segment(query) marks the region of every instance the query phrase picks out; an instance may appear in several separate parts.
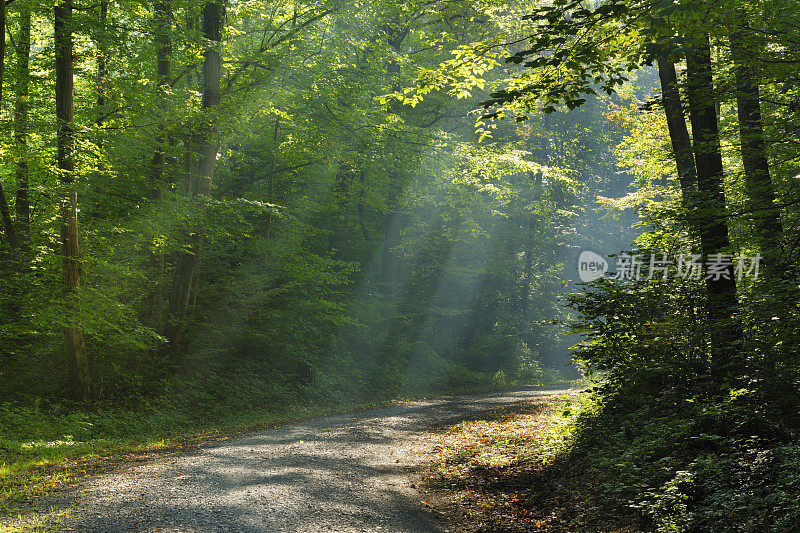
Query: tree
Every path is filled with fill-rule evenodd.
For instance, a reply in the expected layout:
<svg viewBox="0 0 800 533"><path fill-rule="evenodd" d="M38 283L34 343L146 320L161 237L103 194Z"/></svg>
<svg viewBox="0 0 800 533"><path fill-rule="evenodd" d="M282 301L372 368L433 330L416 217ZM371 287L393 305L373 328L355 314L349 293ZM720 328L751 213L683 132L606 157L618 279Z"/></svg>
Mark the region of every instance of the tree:
<svg viewBox="0 0 800 533"><path fill-rule="evenodd" d="M680 96L675 64L667 57L661 55L658 59L658 69L661 88L662 104L666 118L682 194L683 206L686 211L690 213L693 204L696 200L697 186L697 177L691 141L686 125L682 102Z"/></svg>
<svg viewBox="0 0 800 533"><path fill-rule="evenodd" d="M27 247L30 240L30 208L28 151L29 121L31 29L31 9L27 3L23 3L20 12L20 29L16 44L15 100L14 111L14 128L17 190L15 203L16 219L23 241Z"/></svg>
<svg viewBox="0 0 800 533"><path fill-rule="evenodd" d="M155 32L156 60L157 66L156 81L158 89L158 110L159 116L158 133L156 139L156 147L152 162L152 199L160 199L162 194L161 186L164 176L166 162L165 147L168 141L166 128L163 122L167 107L166 96L165 92L171 84L171 62L173 50L172 41L172 9L170 0L156 0L154 4Z"/></svg>
<svg viewBox="0 0 800 533"><path fill-rule="evenodd" d="M766 153L759 86L757 45L752 34L748 36L747 13L742 10L737 12L742 21L730 28L729 39L735 77L735 89L740 136L741 153L746 187L751 215L760 249L771 277L781 276L781 238L783 230L779 211L775 204L775 194Z"/></svg>
<svg viewBox="0 0 800 533"><path fill-rule="evenodd" d="M190 186L191 196L206 197L210 195L219 147L216 111L221 101L221 60L219 47L223 28L225 7L222 1L208 1L203 5L202 18L203 35L208 43L204 51L203 72L202 121L195 139L199 158ZM169 303L168 320L166 335L173 360L175 364L184 328L183 321L189 302L192 285L197 274L201 242L201 229L192 236L192 246L187 252L182 254L177 266Z"/></svg>
<svg viewBox="0 0 800 533"><path fill-rule="evenodd" d="M65 310L64 345L67 358L69 395L76 401L89 401L91 387L88 362L80 314L81 263L79 248L78 223L78 201L75 183L75 142L73 96L73 73L72 0L62 0L54 9L55 60L56 80L56 101L58 164L60 182L63 188L63 196L61 202L61 232L63 263Z"/></svg>
<svg viewBox="0 0 800 533"><path fill-rule="evenodd" d="M706 263L713 257L728 254L730 245L726 215L725 197L722 185L724 171L720 146L716 101L714 93L710 47L708 34L700 33L687 53L687 88L697 180L698 196L697 210L702 253ZM707 309L710 322L712 375L720 381L730 366L732 356L738 353L737 344L741 337L740 325L731 317L735 313L737 300L733 264L730 260L722 276L706 276Z"/></svg>
<svg viewBox="0 0 800 533"><path fill-rule="evenodd" d="M16 249L18 244L17 238L6 195L0 182L0 217L2 221L3 228L12 250ZM2 86L5 62L6 38L6 6L4 2L0 2L0 29L0 55L0 86ZM0 99L2 96L2 87L0 87Z"/></svg>
<svg viewBox="0 0 800 533"><path fill-rule="evenodd" d="M741 337L741 327L733 316L736 310L736 283L729 253L729 241L717 112L718 100L714 89L708 30L695 22L693 6L683 5L662 7L647 4L615 2L588 9L578 3L560 2L539 8L528 17L537 23L538 31L530 37L531 47L516 53L509 60L516 63L524 62L531 72L511 79L509 88L497 92L485 103L485 107L508 106L521 115L533 106L551 113L559 103L572 109L585 103L585 94L595 94L598 87L610 95L627 80L626 73L658 61L662 82L662 101L671 138L685 205L690 208L689 219L699 233L704 262L713 257L728 257L723 275L706 278L706 306L710 328L712 373L720 382L729 366L731 355L737 352L736 344ZM674 67L670 62L672 41L676 34L679 40L688 44L678 48L686 58L687 90L691 128L691 160ZM677 22L671 22L669 17L678 12ZM692 177L696 177L696 197L694 191ZM495 110L489 117L496 117L501 113Z"/></svg>

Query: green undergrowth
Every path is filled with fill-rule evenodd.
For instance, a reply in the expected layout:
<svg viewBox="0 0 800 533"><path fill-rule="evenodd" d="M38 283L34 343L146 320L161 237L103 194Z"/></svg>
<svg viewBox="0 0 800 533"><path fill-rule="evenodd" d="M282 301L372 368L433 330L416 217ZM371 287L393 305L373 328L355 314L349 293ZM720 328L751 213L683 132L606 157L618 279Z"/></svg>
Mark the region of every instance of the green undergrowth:
<svg viewBox="0 0 800 533"><path fill-rule="evenodd" d="M800 530L800 440L780 416L746 390L733 391L725 398L687 397L684 391L669 389L658 392L639 389L629 383L627 387L587 393L562 415L572 419L569 423L554 424L537 445L541 462L528 471L527 482L532 488L523 499L523 507L553 531L743 532L756 531L783 533Z"/></svg>
<svg viewBox="0 0 800 533"><path fill-rule="evenodd" d="M600 523L612 524L620 517L626 517L644 531L673 532L729 532L752 531L777 532L800 531L800 441L785 419L768 404L745 389L733 391L723 398L690 396L675 388L655 393L636 389L630 388L612 390L596 395L577 423L571 447L544 477L558 476L560 470L569 469L577 473L578 491L589 504L571 518L588 526Z"/></svg>

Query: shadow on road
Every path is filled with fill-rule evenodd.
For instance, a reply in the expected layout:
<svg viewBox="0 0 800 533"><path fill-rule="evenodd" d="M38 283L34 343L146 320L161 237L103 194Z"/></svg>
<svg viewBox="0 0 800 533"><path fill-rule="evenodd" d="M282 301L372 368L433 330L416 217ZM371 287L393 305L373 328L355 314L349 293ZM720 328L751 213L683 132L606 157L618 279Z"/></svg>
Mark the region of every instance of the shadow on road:
<svg viewBox="0 0 800 533"><path fill-rule="evenodd" d="M350 531L434 532L448 530L441 518L423 506L412 479L421 461L415 453L415 443L427 432L452 425L468 418L473 420L503 406L560 392L544 389L452 397L411 402L373 410L315 419L217 443L178 457L165 458L116 473L86 480L82 487L63 492L45 500L52 517L70 508L69 516L59 526L87 532L201 532Z"/></svg>

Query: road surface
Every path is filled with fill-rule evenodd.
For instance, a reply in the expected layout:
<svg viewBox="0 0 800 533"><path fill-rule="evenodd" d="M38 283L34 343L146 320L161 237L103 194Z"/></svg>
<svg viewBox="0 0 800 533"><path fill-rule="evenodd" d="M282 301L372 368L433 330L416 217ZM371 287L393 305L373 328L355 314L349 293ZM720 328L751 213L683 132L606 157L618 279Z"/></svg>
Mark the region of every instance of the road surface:
<svg viewBox="0 0 800 533"><path fill-rule="evenodd" d="M60 516L54 531L162 533L193 532L247 533L288 532L446 532L449 528L445 520L425 507L414 477L422 463L420 443L428 431L472 418L502 405L564 392L550 389L472 395L408 402L383 408L309 420L231 439L178 456L164 457L127 467L115 473L89 477L79 486L45 498L50 517Z"/></svg>

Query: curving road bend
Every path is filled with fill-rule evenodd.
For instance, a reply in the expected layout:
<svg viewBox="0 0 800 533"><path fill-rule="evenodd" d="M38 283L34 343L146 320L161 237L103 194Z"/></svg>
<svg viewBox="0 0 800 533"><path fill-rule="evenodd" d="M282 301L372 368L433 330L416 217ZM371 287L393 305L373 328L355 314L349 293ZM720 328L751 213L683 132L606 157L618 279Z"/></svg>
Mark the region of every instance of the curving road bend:
<svg viewBox="0 0 800 533"><path fill-rule="evenodd" d="M68 508L67 518L58 520L57 530L112 533L191 532L259 533L274 532L447 532L449 526L438 516L425 508L413 480L421 462L419 444L421 437L432 428L447 426L510 403L563 393L563 390L542 389L452 397L411 402L373 410L309 420L232 439L179 456L161 458L114 473L87 479L81 486L49 498L50 516L59 515Z"/></svg>

